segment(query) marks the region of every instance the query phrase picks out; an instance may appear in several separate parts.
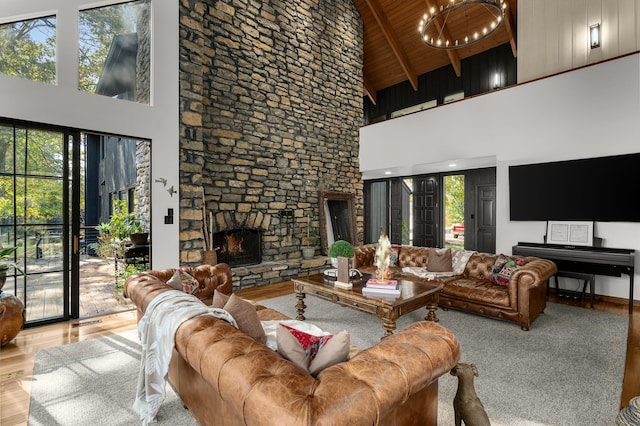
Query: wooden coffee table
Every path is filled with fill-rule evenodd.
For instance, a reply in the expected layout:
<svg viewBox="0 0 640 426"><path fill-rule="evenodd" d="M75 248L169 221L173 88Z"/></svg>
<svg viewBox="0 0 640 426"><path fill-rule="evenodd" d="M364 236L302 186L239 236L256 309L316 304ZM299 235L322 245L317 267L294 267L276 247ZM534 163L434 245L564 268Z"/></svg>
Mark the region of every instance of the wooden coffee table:
<svg viewBox="0 0 640 426"><path fill-rule="evenodd" d="M306 307L304 300L307 294L311 294L333 302L354 308L375 315L382 320L383 327L385 331L384 337L391 335L396 328L396 320L403 315L423 307L427 310L425 320L438 322L436 314L439 294L441 287L436 284L423 283L404 280L398 280L401 291L401 295L396 298L385 296L375 297L362 295L362 289L367 280L373 276L364 273L362 278L352 281L354 287L350 290L336 288L333 280L326 279L322 273L315 273L293 279L294 289L297 299L297 320L305 320L304 313Z"/></svg>

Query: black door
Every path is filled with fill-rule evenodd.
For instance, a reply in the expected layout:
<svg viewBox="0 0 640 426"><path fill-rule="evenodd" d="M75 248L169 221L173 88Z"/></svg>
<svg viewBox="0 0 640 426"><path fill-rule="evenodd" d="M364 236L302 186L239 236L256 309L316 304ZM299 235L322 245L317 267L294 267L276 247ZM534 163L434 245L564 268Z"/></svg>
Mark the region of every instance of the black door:
<svg viewBox="0 0 640 426"><path fill-rule="evenodd" d="M495 185L481 185L476 188L477 200L476 206L477 212L477 227L476 231L477 251L488 253L495 253L496 243L496 226Z"/></svg>
<svg viewBox="0 0 640 426"><path fill-rule="evenodd" d="M442 238L439 231L441 222L440 205L440 176L434 175L432 176L419 176L414 178L414 224L413 245L427 247L441 247L442 242Z"/></svg>

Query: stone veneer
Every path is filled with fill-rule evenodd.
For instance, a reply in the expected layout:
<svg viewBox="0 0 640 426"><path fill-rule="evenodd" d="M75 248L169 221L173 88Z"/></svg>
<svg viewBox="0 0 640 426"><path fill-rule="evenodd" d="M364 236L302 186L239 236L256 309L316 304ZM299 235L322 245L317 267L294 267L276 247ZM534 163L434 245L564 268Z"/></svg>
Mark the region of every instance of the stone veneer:
<svg viewBox="0 0 640 426"><path fill-rule="evenodd" d="M262 264L234 269L234 286L253 286L286 280L303 272L325 267L326 258L319 256L310 261L302 261L300 248L306 243L306 214L311 213L313 233L318 235L319 190L351 192L355 194L358 241L363 241L363 186L358 162L360 126L362 122L362 25L360 16L351 0L251 1L247 0L207 1L181 0L180 9L180 259L183 264L201 263L203 202L214 217L213 232L246 226L263 232ZM282 210L292 210L292 220L281 216Z"/></svg>

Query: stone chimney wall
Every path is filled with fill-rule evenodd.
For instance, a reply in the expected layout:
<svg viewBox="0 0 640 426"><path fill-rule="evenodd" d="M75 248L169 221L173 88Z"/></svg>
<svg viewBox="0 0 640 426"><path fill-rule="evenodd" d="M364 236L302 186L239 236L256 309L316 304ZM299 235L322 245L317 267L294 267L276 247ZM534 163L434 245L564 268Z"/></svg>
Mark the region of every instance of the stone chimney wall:
<svg viewBox="0 0 640 426"><path fill-rule="evenodd" d="M271 0L260 2L245 0L206 2L182 0L180 22L180 100L181 114L180 163L181 203L180 218L181 262L198 264L203 243L201 230L203 210L214 217L212 232L226 229L229 223L252 223L263 232L263 262L293 262L301 259L300 249L306 243L307 213L311 214L312 234L319 235L319 190L325 190L355 193L358 239L362 242L363 226L363 185L359 168L359 128L362 122L362 25L360 16L352 1L303 0L292 2ZM291 211L293 218L287 218L285 211Z"/></svg>

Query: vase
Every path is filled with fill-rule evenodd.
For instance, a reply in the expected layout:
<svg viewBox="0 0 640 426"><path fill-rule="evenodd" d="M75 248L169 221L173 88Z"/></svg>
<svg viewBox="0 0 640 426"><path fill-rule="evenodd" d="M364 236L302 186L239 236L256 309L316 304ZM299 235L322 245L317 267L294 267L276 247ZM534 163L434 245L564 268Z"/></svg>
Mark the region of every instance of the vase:
<svg viewBox="0 0 640 426"><path fill-rule="evenodd" d="M8 293L0 293L0 346L3 346L15 338L25 323L25 310L24 305L20 299Z"/></svg>
<svg viewBox="0 0 640 426"><path fill-rule="evenodd" d="M313 258L315 253L315 248L313 247L302 247L302 254L303 258L307 260Z"/></svg>

